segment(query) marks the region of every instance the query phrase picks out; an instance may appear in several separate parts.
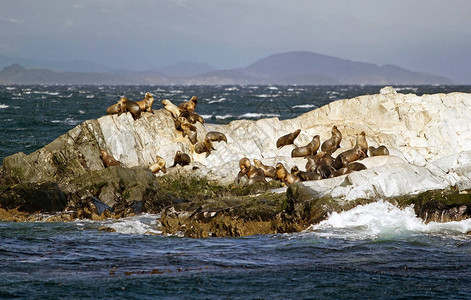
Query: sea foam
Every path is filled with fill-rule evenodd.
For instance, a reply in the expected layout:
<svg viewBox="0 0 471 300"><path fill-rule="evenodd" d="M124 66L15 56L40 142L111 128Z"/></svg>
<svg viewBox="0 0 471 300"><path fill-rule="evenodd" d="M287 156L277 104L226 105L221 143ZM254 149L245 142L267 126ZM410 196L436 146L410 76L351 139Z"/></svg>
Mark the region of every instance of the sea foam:
<svg viewBox="0 0 471 300"><path fill-rule="evenodd" d="M119 233L126 234L160 234L163 232L160 230L161 224L157 220L160 215L146 214L136 216L130 217L117 220L110 224L104 222L104 225L114 229Z"/></svg>
<svg viewBox="0 0 471 300"><path fill-rule="evenodd" d="M388 238L396 236L415 234L462 234L471 231L471 219L455 222L447 222L443 223L431 222L426 224L423 220L416 216L412 205L402 209L386 201L382 200L365 205L357 206L351 210L338 213L334 212L325 220L317 224L310 226L306 231L325 237L353 239L365 239Z"/></svg>

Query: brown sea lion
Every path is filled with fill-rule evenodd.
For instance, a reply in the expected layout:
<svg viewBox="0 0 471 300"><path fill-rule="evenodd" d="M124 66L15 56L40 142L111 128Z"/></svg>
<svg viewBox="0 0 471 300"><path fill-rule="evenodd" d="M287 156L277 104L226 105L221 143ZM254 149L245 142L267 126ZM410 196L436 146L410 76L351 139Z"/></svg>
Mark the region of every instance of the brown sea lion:
<svg viewBox="0 0 471 300"><path fill-rule="evenodd" d="M180 125L183 133L183 136L188 136L189 140L194 146L197 142L197 136L196 127L195 127L189 123L184 123Z"/></svg>
<svg viewBox="0 0 471 300"><path fill-rule="evenodd" d="M314 160L313 156L307 156L309 157L305 157L308 161L305 166L305 170L308 172L313 172L315 170L316 166L315 160Z"/></svg>
<svg viewBox="0 0 471 300"><path fill-rule="evenodd" d="M361 150L360 146L356 146L351 149L348 150L341 153L337 156L336 161L339 160L341 161L341 156L344 156L349 163L350 163L359 159L365 158L366 157L365 153Z"/></svg>
<svg viewBox="0 0 471 300"><path fill-rule="evenodd" d="M190 112L194 112L198 99L196 96L192 96L190 100L179 105L178 106L180 113L182 113L186 111Z"/></svg>
<svg viewBox="0 0 471 300"><path fill-rule="evenodd" d="M301 131L302 130L298 129L297 130L293 132L288 134L281 137L277 140L276 145L278 149L284 146L291 144L293 144L294 141Z"/></svg>
<svg viewBox="0 0 471 300"><path fill-rule="evenodd" d="M191 163L191 159L189 155L185 153L183 153L179 150L178 150L175 155L174 160L174 164L171 166L174 167L177 165L185 166Z"/></svg>
<svg viewBox="0 0 471 300"><path fill-rule="evenodd" d="M332 166L334 160L332 157L330 152L324 152L322 151L313 156L314 161L316 164L317 165L324 164L330 166Z"/></svg>
<svg viewBox="0 0 471 300"><path fill-rule="evenodd" d="M276 169L273 167L264 165L261 161L257 159L253 159L254 163L254 165L258 168L263 170L265 176L271 178L276 179Z"/></svg>
<svg viewBox="0 0 471 300"><path fill-rule="evenodd" d="M275 172L277 180L284 181L286 177L289 173L286 169L282 163L277 163L275 167L276 171Z"/></svg>
<svg viewBox="0 0 471 300"><path fill-rule="evenodd" d="M109 155L107 151L103 149L100 149L100 155L104 164L105 168L107 167L114 166L122 165L120 162L115 159L110 155Z"/></svg>
<svg viewBox="0 0 471 300"><path fill-rule="evenodd" d="M371 156L388 155L389 155L389 151L387 147L383 145L380 146L376 148L372 146L368 147L369 155Z"/></svg>
<svg viewBox="0 0 471 300"><path fill-rule="evenodd" d="M153 113L153 112L152 108L151 108L154 101L154 97L148 92L147 92L144 99L136 102L139 106L142 112L148 112Z"/></svg>
<svg viewBox="0 0 471 300"><path fill-rule="evenodd" d="M236 179L239 184L241 178L246 175L251 166L250 160L248 158L244 157L239 160L239 166L240 170L238 174Z"/></svg>
<svg viewBox="0 0 471 300"><path fill-rule="evenodd" d="M297 176L291 173L288 173L285 178L284 182L288 184L291 184L297 182L301 182L301 179Z"/></svg>
<svg viewBox="0 0 471 300"><path fill-rule="evenodd" d="M321 164L316 167L315 172L321 175L322 178L325 179L331 177L332 173L335 172L335 169L331 166L325 164Z"/></svg>
<svg viewBox="0 0 471 300"><path fill-rule="evenodd" d="M303 157L313 155L316 153L319 148L320 144L320 137L319 135L315 135L311 141L311 142L307 144L308 145L302 147L298 147L292 150L291 155L291 157Z"/></svg>
<svg viewBox="0 0 471 300"><path fill-rule="evenodd" d="M149 167L152 172L152 173L156 173L160 171L161 171L164 173L166 173L166 164L165 160L161 157L157 155L156 156L156 162Z"/></svg>
<svg viewBox="0 0 471 300"><path fill-rule="evenodd" d="M321 147L321 151L328 153L332 153L341 146L340 145L342 138L342 134L335 125L332 128L331 134L332 134L331 138L330 138L322 143Z"/></svg>
<svg viewBox="0 0 471 300"><path fill-rule="evenodd" d="M351 162L353 163L349 163L349 166L350 170L355 171L359 171L367 169L367 167L363 164L359 162Z"/></svg>
<svg viewBox="0 0 471 300"><path fill-rule="evenodd" d="M170 101L171 100L166 99L162 101L162 105L163 104L165 109L171 113L174 119L176 119L179 117L180 113L180 112L179 108Z"/></svg>
<svg viewBox="0 0 471 300"><path fill-rule="evenodd" d="M291 168L291 173L295 175L300 178L301 182L302 181L319 180L322 179L321 175L315 172L300 171L298 167L296 166L295 166Z"/></svg>
<svg viewBox="0 0 471 300"><path fill-rule="evenodd" d="M240 170L246 169L248 170L250 168L251 164L250 160L248 158L244 157L239 160L239 164Z"/></svg>
<svg viewBox="0 0 471 300"><path fill-rule="evenodd" d="M365 155L365 157L367 157L368 145L366 139L366 135L364 131L361 132L361 133L357 135L356 139L356 143L355 146L359 146L361 150L362 150Z"/></svg>
<svg viewBox="0 0 471 300"><path fill-rule="evenodd" d="M112 105L107 108L107 111L108 115L116 114L121 115L121 113L125 112L125 108L122 102L118 102L118 103Z"/></svg>
<svg viewBox="0 0 471 300"><path fill-rule="evenodd" d="M190 123L194 124L197 122L201 122L199 123L204 124L205 122L203 118L201 116L194 112L185 111L181 113L180 112L180 117L183 117L187 119Z"/></svg>
<svg viewBox="0 0 471 300"><path fill-rule="evenodd" d="M130 100L126 97L122 97L120 100L120 101L125 107L125 111L126 111L130 112L133 117L134 121L135 120L139 118L141 114L141 110L139 106L136 102Z"/></svg>
<svg viewBox="0 0 471 300"><path fill-rule="evenodd" d="M227 145L227 139L225 135L223 133L215 131L208 131L205 137L209 138L212 141L216 141L218 142L225 141Z"/></svg>
<svg viewBox="0 0 471 300"><path fill-rule="evenodd" d="M246 174L249 179L246 184L246 185L250 185L257 182L266 182L265 176L263 170L260 169L254 166L250 166L250 167Z"/></svg>
<svg viewBox="0 0 471 300"><path fill-rule="evenodd" d="M195 152L199 154L207 152L206 153L206 157L210 155L211 151L215 149L212 143L206 136L203 142L197 142L195 145Z"/></svg>

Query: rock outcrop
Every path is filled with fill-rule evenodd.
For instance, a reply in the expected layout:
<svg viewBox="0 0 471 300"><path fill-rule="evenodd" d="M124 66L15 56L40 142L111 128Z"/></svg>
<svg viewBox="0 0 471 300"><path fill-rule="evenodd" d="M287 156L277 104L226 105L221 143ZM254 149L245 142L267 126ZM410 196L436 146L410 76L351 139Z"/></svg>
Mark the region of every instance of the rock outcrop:
<svg viewBox="0 0 471 300"><path fill-rule="evenodd" d="M251 121L246 120L234 121L226 125L195 123L199 141L203 140L207 131L218 131L225 134L227 142L213 142L215 149L210 155L196 153L191 142L176 129L171 114L167 111L154 106L154 114L145 113L136 121L130 114L112 115L84 122L44 147L28 155L18 153L4 159L0 181L0 207L6 209L21 208L31 200L23 188L28 185L33 189L46 191L50 203L34 211L55 211L68 208L77 210L77 204L90 198L110 208L105 211L125 213L145 211L161 213L167 232L173 233L198 224L199 231L187 234L192 236L256 234L256 230L243 229L245 225L256 220L264 223L262 233L300 230L310 222L319 222L330 212L349 208L356 203L386 199L404 205L415 204L419 216L431 221L430 215L450 214L450 219L465 218L471 214L471 207L467 201L427 206L431 201L444 201L442 197L423 196L421 201L411 200L423 193L463 193L471 188L471 94L458 93L429 95L399 94L391 87L385 87L377 94L336 101L293 119L281 120L274 118ZM295 165L304 170L306 159L290 157L294 144L276 149L276 138L301 128L295 144L299 146L308 144L314 135L320 135L321 142L329 139L334 124L343 135L341 146L332 156L354 146L357 134L364 131L369 146L386 145L391 155L364 158L362 162L368 169L333 178L297 183L287 188L266 185L262 188L244 192L233 184L239 170L239 158L259 159L266 165L274 166L278 162L282 162L288 170ZM162 181L169 177L178 183L183 178L203 178L211 185L224 188L201 195L183 198L163 189ZM169 168L178 149L190 155L192 162L189 166ZM167 162L168 174L152 174L147 167L154 163L157 154ZM100 149L104 149L124 166L105 168L100 157ZM242 213L250 209L247 202L259 207L266 200L273 209L263 217L262 209L250 215ZM224 197L232 197L233 201L223 201Z"/></svg>

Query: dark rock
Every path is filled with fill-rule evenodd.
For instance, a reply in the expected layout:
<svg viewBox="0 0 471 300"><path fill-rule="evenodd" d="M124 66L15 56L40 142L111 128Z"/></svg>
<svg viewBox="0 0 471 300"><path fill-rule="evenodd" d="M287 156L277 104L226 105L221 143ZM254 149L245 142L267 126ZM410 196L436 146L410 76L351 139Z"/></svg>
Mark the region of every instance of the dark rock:
<svg viewBox="0 0 471 300"><path fill-rule="evenodd" d="M14 185L5 189L0 192L0 207L7 209L17 209L20 211L31 213L44 212L54 212L61 211L66 207L67 201L67 196L59 187L56 183L50 182L46 182L44 183L23 183Z"/></svg>

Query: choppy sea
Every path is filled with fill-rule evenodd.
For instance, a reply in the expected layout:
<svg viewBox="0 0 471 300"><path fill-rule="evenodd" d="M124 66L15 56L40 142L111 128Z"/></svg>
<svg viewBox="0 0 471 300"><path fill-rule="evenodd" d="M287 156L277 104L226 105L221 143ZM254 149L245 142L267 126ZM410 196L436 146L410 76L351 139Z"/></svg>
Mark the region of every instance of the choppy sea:
<svg viewBox="0 0 471 300"><path fill-rule="evenodd" d="M81 221L66 223L24 223L0 222L0 298L49 299L69 298L118 299L195 299L340 299L408 299L412 298L455 299L471 299L471 234L471 221L425 224L415 216L412 207L401 209L379 199L374 203L336 214L300 233L231 238L188 239L183 237L162 235L157 215L143 215L131 218L104 222ZM139 101L147 91L155 96L154 109L162 108L160 101L166 98L177 104L195 95L199 97L197 111L207 122L224 123L239 119L257 119L266 117L291 118L336 100L378 93L381 86L101 86L1 86L0 91L0 159L20 151L30 153L45 145L83 121L105 115L107 107L123 96ZM402 93L427 94L457 92L471 92L471 86L403 86L395 88ZM115 233L98 231L104 225L117 229Z"/></svg>

